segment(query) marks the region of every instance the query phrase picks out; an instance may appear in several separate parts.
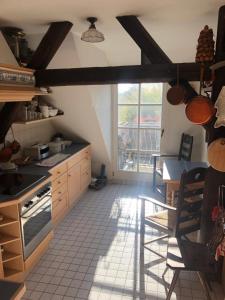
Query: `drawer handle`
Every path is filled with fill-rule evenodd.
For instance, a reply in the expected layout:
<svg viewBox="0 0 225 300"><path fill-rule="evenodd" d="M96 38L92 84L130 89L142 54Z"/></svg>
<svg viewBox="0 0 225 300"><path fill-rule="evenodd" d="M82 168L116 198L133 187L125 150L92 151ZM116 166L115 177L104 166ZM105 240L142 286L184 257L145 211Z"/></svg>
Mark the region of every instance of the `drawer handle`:
<svg viewBox="0 0 225 300"><path fill-rule="evenodd" d="M71 174L68 174L68 177L71 177Z"/></svg>
<svg viewBox="0 0 225 300"><path fill-rule="evenodd" d="M57 174L61 174L61 171L57 171Z"/></svg>
<svg viewBox="0 0 225 300"><path fill-rule="evenodd" d="M58 180L58 184L61 184L60 180L59 182Z"/></svg>
<svg viewBox="0 0 225 300"><path fill-rule="evenodd" d="M63 193L60 191L58 191L59 196L61 194Z"/></svg>
<svg viewBox="0 0 225 300"><path fill-rule="evenodd" d="M63 200L61 198L57 200L60 202Z"/></svg>

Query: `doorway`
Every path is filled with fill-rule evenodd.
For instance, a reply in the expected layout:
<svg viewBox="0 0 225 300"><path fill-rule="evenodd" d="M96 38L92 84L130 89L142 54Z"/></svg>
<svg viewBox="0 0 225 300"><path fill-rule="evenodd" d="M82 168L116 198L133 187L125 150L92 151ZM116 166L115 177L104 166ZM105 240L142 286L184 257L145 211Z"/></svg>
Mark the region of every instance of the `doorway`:
<svg viewBox="0 0 225 300"><path fill-rule="evenodd" d="M114 146L115 164L114 168L116 172L122 174L126 177L127 174L148 174L152 172L152 162L151 158L153 153L160 153L161 126L162 104L162 99L163 83L143 83L141 84L121 84L117 85L116 93L114 124Z"/></svg>

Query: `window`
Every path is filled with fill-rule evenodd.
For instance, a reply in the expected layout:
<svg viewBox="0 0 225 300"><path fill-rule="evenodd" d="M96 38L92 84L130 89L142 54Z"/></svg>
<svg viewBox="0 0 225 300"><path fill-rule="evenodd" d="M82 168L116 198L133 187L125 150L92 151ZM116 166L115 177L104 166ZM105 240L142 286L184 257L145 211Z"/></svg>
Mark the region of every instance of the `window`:
<svg viewBox="0 0 225 300"><path fill-rule="evenodd" d="M151 157L152 153L160 153L160 147L161 122L162 100L162 83L146 83L142 84L118 84L118 113L117 136L117 156L118 170L122 171L143 172L151 172L152 168L151 161Z"/></svg>

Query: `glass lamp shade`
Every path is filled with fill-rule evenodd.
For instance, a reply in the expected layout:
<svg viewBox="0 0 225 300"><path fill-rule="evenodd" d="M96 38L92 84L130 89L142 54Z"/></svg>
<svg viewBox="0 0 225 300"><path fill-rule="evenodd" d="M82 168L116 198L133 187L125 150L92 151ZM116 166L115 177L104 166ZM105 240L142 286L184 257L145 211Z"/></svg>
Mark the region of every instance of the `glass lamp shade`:
<svg viewBox="0 0 225 300"><path fill-rule="evenodd" d="M82 33L81 40L92 43L95 43L104 41L104 35L95 28L95 26L91 25L89 29L86 31Z"/></svg>

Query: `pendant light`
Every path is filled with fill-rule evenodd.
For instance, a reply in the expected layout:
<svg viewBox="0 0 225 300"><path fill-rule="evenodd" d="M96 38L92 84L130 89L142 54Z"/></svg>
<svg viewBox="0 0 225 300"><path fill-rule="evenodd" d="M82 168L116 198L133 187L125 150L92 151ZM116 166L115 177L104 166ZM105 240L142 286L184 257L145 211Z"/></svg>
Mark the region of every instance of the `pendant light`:
<svg viewBox="0 0 225 300"><path fill-rule="evenodd" d="M91 24L88 30L82 33L81 40L92 43L95 43L104 41L104 35L96 29L95 24L95 23L97 20L97 18L95 17L90 17L86 19Z"/></svg>

